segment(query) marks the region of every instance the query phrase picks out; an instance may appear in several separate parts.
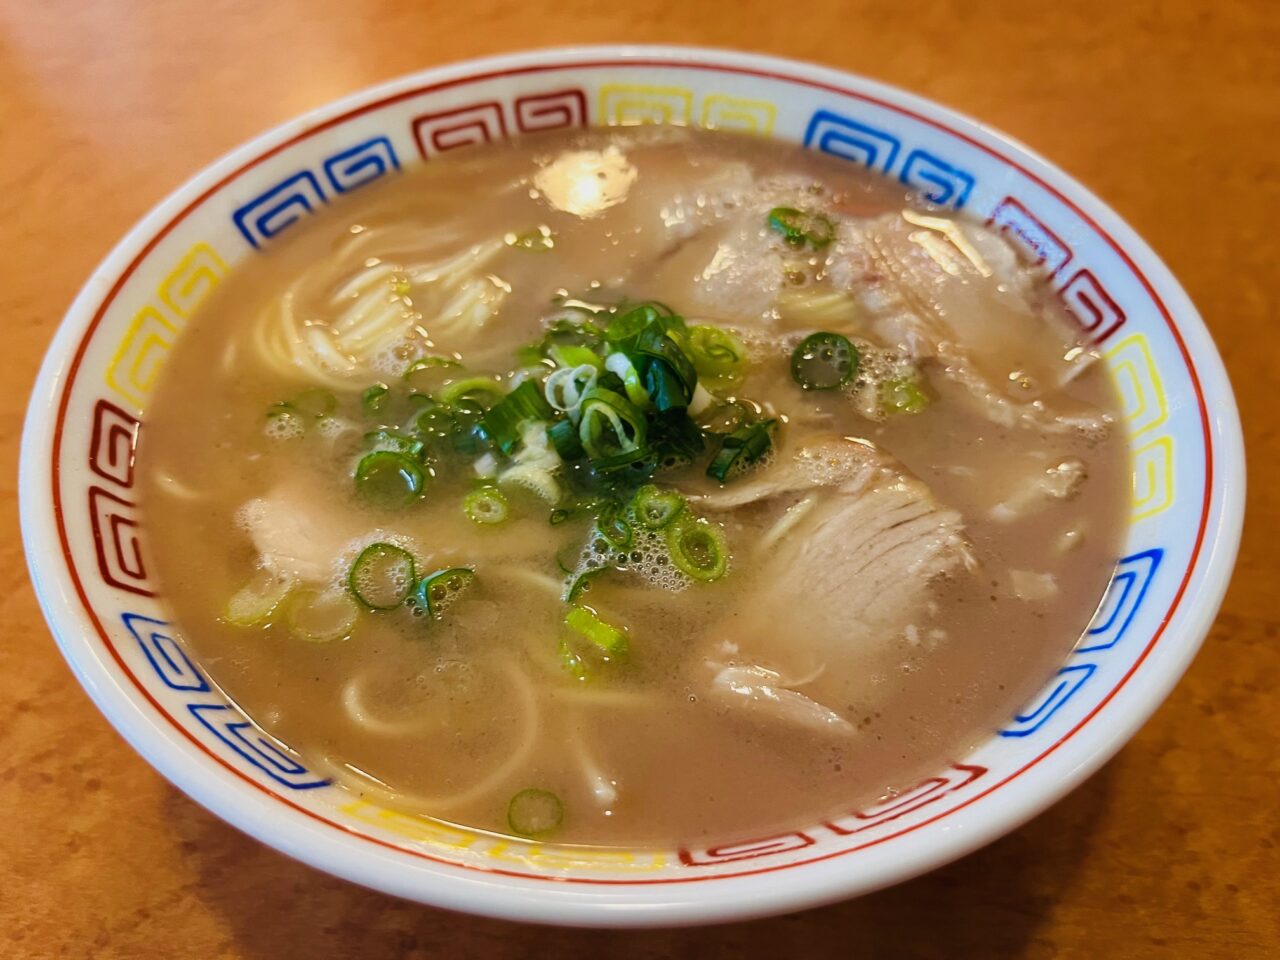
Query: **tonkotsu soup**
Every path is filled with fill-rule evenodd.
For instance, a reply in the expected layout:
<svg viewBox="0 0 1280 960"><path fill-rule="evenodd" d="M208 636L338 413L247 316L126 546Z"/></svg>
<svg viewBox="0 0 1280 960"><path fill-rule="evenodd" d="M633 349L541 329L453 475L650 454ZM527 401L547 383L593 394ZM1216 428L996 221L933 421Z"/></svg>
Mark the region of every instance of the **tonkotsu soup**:
<svg viewBox="0 0 1280 960"><path fill-rule="evenodd" d="M901 185L790 145L682 129L635 128L533 138L438 159L344 197L296 225L226 279L192 319L164 368L138 458L154 560L182 634L216 681L270 736L354 792L400 810L517 836L580 844L661 845L761 834L838 814L910 786L986 739L1032 696L1076 642L1104 592L1125 520L1127 466L1110 379L1038 276L998 235L907 195Z"/></svg>

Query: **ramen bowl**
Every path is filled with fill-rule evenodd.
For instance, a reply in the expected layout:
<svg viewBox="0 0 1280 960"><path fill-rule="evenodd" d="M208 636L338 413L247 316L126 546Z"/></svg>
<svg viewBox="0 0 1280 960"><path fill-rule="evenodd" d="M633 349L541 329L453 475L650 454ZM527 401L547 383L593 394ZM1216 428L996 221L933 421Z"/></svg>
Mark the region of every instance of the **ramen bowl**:
<svg viewBox="0 0 1280 960"><path fill-rule="evenodd" d="M934 868L1008 832L1068 792L1115 753L1159 705L1192 659L1226 590L1242 524L1244 472L1241 436L1233 395L1210 337L1185 293L1151 250L1097 198L1026 148L946 108L847 73L763 56L686 48L621 46L548 50L452 65L403 78L311 112L230 153L162 202L125 237L89 279L59 328L32 396L21 453L22 522L30 571L46 617L71 668L107 718L140 753L179 788L230 823L292 857L357 883L428 904L514 920L596 926L695 924L784 912L865 893ZM134 450L147 425L155 382L192 312L228 273L337 197L444 155L531 132L637 123L668 123L738 131L789 141L889 177L998 231L1036 265L1085 337L1097 346L1121 396L1132 474L1128 524L1112 580L1084 636L1041 690L977 748L884 799L772 836L719 836L712 844L664 849L604 849L515 840L386 809L335 785L271 739L221 693L178 634L155 576L137 496Z"/></svg>

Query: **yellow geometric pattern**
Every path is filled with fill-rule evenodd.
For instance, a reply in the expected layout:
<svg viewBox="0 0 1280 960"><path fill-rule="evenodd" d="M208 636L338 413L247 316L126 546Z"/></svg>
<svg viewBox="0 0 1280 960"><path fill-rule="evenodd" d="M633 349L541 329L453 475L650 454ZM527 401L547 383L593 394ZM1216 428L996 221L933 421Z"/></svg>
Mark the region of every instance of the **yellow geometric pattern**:
<svg viewBox="0 0 1280 960"><path fill-rule="evenodd" d="M178 328L151 306L145 306L135 316L108 367L105 377L107 385L133 404L137 408L141 408L154 383L178 332Z"/></svg>
<svg viewBox="0 0 1280 960"><path fill-rule="evenodd" d="M1124 415L1130 426L1130 435L1136 436L1162 425L1168 418L1168 406L1162 382L1145 335L1135 334L1118 343L1106 356L1122 398Z"/></svg>
<svg viewBox="0 0 1280 960"><path fill-rule="evenodd" d="M227 267L213 249L204 243L196 243L175 269L162 282L158 291L159 298L176 316L187 317L196 309L227 272Z"/></svg>
<svg viewBox="0 0 1280 960"><path fill-rule="evenodd" d="M1164 432L1152 437L1152 433L1167 423L1170 406L1147 338L1144 334L1133 334L1120 342L1104 355L1121 397L1122 412L1127 425L1132 449L1132 521L1137 522L1163 512L1173 504L1175 496L1175 444L1171 434Z"/></svg>
<svg viewBox="0 0 1280 960"><path fill-rule="evenodd" d="M507 864L543 870L563 870L580 869L610 871L655 871L667 865L669 858L662 852L552 846L508 840L459 827L426 817L389 810L363 800L356 800L339 806L339 811L353 819L415 842L455 851L468 850Z"/></svg>
<svg viewBox="0 0 1280 960"><path fill-rule="evenodd" d="M1133 522L1161 513L1173 504L1174 495L1174 442L1172 436L1164 435L1134 452L1132 482Z"/></svg>
<svg viewBox="0 0 1280 960"><path fill-rule="evenodd" d="M600 91L600 115L604 126L625 126L645 124L664 124L687 125L691 122L693 94L690 88L620 84L605 84Z"/></svg>
<svg viewBox="0 0 1280 960"><path fill-rule="evenodd" d="M196 243L157 287L153 300L141 307L126 330L103 375L106 385L131 405L135 413L141 411L174 342L185 321L227 273L227 265L210 246L204 243Z"/></svg>
<svg viewBox="0 0 1280 960"><path fill-rule="evenodd" d="M699 125L703 128L729 130L766 135L772 131L777 115L776 105L768 101L736 97L718 93L706 94L695 117L696 95L692 89L684 87L625 84L606 84L600 88L598 121L601 126L625 126L647 124Z"/></svg>
<svg viewBox="0 0 1280 960"><path fill-rule="evenodd" d="M704 128L736 131L764 135L771 133L776 117L776 106L771 102L733 97L722 94L710 94L703 101L699 124Z"/></svg>

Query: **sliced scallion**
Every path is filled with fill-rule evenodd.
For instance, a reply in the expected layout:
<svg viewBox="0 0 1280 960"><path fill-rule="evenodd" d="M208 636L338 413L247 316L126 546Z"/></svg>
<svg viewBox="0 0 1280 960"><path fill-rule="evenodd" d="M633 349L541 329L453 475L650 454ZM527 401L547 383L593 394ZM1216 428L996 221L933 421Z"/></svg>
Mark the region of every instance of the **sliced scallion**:
<svg viewBox="0 0 1280 960"><path fill-rule="evenodd" d="M352 565L347 578L348 587L353 596L368 609L385 610L397 608L405 602L414 586L414 559L408 551L394 544L383 542L376 542L365 547Z"/></svg>
<svg viewBox="0 0 1280 960"><path fill-rule="evenodd" d="M624 391L628 399L639 408L643 409L650 406L650 398L644 387L640 373L627 355L619 351L615 351L607 356L604 362L605 369L614 374L622 381Z"/></svg>
<svg viewBox="0 0 1280 960"><path fill-rule="evenodd" d="M461 364L453 358L436 356L428 356L415 359L404 371L402 378L409 388L419 394L432 394L450 378L456 376L461 369Z"/></svg>
<svg viewBox="0 0 1280 960"><path fill-rule="evenodd" d="M438 619L472 587L476 578L473 570L465 567L458 567L440 570L421 579L414 589L411 601L414 607L434 619Z"/></svg>
<svg viewBox="0 0 1280 960"><path fill-rule="evenodd" d="M439 400L447 405L453 405L463 398L477 401L483 405L491 405L506 395L500 383L492 377L470 377L445 383L438 393Z"/></svg>
<svg viewBox="0 0 1280 960"><path fill-rule="evenodd" d="M789 207L776 207L769 211L767 222L768 227L781 235L784 241L790 246L799 248L807 244L816 250L824 249L835 237L835 227L831 220L823 215Z"/></svg>
<svg viewBox="0 0 1280 960"><path fill-rule="evenodd" d="M929 406L930 399L920 384L914 379L905 378L884 381L879 384L877 390L880 408L886 413L898 413L913 414L921 412Z"/></svg>
<svg viewBox="0 0 1280 960"><path fill-rule="evenodd" d="M490 440L505 454L510 454L521 440L521 429L527 422L549 420L555 412L544 396L541 387L534 379L524 381L485 412L480 421Z"/></svg>
<svg viewBox="0 0 1280 960"><path fill-rule="evenodd" d="M791 359L791 374L794 381L806 390L824 390L835 389L847 383L857 371L860 358L857 350L847 338L840 334L828 332L818 332L807 337L794 349Z"/></svg>
<svg viewBox="0 0 1280 960"><path fill-rule="evenodd" d="M634 404L615 392L597 386L583 398L581 418L579 424L579 438L587 455L593 459L611 457L620 453L630 453L640 450L645 446L647 427L643 413Z"/></svg>
<svg viewBox="0 0 1280 960"><path fill-rule="evenodd" d="M484 486L472 491L464 498L463 506L468 519L479 524L497 524L506 520L509 514L509 504L504 494L494 486Z"/></svg>
<svg viewBox="0 0 1280 960"><path fill-rule="evenodd" d="M361 408L365 417L371 419L384 410L390 398L390 389L385 383L377 383L365 389L361 396Z"/></svg>
<svg viewBox="0 0 1280 960"><path fill-rule="evenodd" d="M646 484L636 491L631 502L631 510L636 519L642 526L653 530L662 529L675 520L685 507L684 497L676 490L664 490L652 484Z"/></svg>
<svg viewBox="0 0 1280 960"><path fill-rule="evenodd" d="M719 528L704 520L685 515L667 527L665 531L665 541L673 564L680 570L695 580L707 582L719 579L727 570L728 554L723 534Z"/></svg>
<svg viewBox="0 0 1280 960"><path fill-rule="evenodd" d="M706 474L722 483L726 483L736 475L760 460L771 449L773 430L777 421L770 419L740 426L724 436L720 449L707 467Z"/></svg>
<svg viewBox="0 0 1280 960"><path fill-rule="evenodd" d="M238 626L255 626L266 622L289 593L294 584L293 577L265 567L258 570L252 578L229 599L223 617L225 621Z"/></svg>
<svg viewBox="0 0 1280 960"><path fill-rule="evenodd" d="M599 356L589 347L578 344L553 344L548 349L548 355L560 367L575 367L583 365L589 365L599 368L602 362Z"/></svg>
<svg viewBox="0 0 1280 960"><path fill-rule="evenodd" d="M359 615L359 606L349 594L341 590L322 591L309 589L293 594L288 605L288 624L291 632L296 638L311 642L329 642L350 637Z"/></svg>
<svg viewBox="0 0 1280 960"><path fill-rule="evenodd" d="M700 325L689 328L689 354L700 381L710 389L724 391L738 386L744 378L747 364L747 354L745 346L737 336L722 328Z"/></svg>
<svg viewBox="0 0 1280 960"><path fill-rule="evenodd" d="M357 465L354 479L357 492L368 501L384 507L396 507L408 505L422 496L425 489L427 476L422 467L407 455L390 450L378 450L364 456Z"/></svg>
<svg viewBox="0 0 1280 960"><path fill-rule="evenodd" d="M573 604L563 617L565 626L586 639L610 659L620 659L626 657L629 647L627 636L625 631L608 623L600 618L592 608L580 604Z"/></svg>
<svg viewBox="0 0 1280 960"><path fill-rule="evenodd" d="M420 460L425 450L425 444L421 440L403 435L395 431L383 429L366 433L363 438L372 451L392 451L403 455L413 460Z"/></svg>
<svg viewBox="0 0 1280 960"><path fill-rule="evenodd" d="M630 547L633 539L633 531L629 522L615 506L609 506L596 519L596 530L612 549L620 551L625 550Z"/></svg>
<svg viewBox="0 0 1280 960"><path fill-rule="evenodd" d="M547 790L531 788L520 791L514 795L508 804L507 815L508 826L515 835L532 839L543 837L557 829L563 823L564 811L563 804L557 795Z"/></svg>

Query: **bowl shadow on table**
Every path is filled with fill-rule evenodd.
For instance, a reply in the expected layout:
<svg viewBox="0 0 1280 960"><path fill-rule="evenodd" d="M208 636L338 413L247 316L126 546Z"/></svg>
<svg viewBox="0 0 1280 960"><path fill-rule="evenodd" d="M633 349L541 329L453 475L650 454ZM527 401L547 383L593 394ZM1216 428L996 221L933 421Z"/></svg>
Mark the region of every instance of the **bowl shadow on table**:
<svg viewBox="0 0 1280 960"><path fill-rule="evenodd" d="M195 891L212 911L224 917L233 940L232 955L253 960L275 960L285 957L415 960L419 958L486 958L555 957L561 960L599 957L672 958L718 956L774 958L782 956L929 960L1054 955L1054 946L1036 935L1042 919L1068 888L1090 850L1093 829L1106 810L1110 774L1109 767L1022 829L959 861L910 882L854 900L776 918L710 927L678 930L604 931L558 929L483 919L425 907L372 892L321 873L282 856L223 823L175 791L171 823L181 824L182 846L198 876Z"/></svg>

